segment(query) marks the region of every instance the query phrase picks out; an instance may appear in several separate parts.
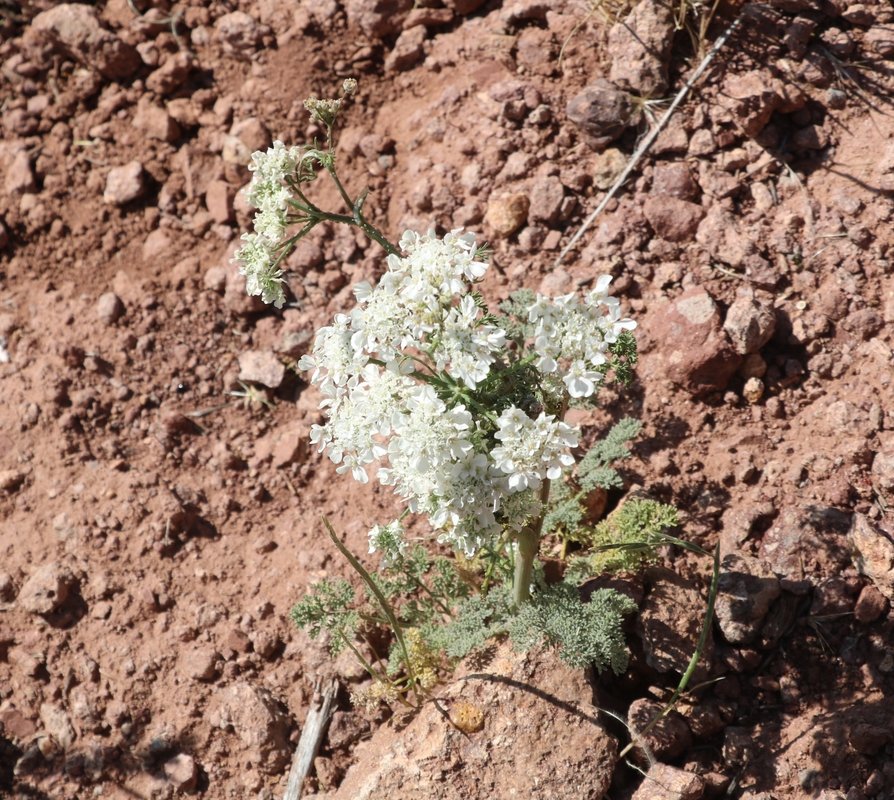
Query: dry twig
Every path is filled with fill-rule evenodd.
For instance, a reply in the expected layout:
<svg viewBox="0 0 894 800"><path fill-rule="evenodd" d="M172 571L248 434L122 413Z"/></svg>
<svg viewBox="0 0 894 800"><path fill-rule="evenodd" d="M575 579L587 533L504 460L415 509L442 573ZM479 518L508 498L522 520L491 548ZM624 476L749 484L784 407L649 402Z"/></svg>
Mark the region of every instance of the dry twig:
<svg viewBox="0 0 894 800"><path fill-rule="evenodd" d="M334 679L322 690L316 687L293 759L283 800L300 800L302 793L303 780L308 774L322 742L328 722L331 716L335 699L338 689L338 682Z"/></svg>

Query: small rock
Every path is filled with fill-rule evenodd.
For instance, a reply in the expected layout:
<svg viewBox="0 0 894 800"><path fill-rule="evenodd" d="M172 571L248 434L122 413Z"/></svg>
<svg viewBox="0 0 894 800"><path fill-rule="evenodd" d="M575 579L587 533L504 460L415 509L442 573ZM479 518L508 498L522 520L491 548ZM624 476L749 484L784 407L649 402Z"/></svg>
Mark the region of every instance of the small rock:
<svg viewBox="0 0 894 800"><path fill-rule="evenodd" d="M767 70L753 70L748 72L731 74L726 80L720 96L725 102L736 122L748 137L756 137L766 126L774 112L791 113L804 107L807 97L792 84L788 84L775 77Z"/></svg>
<svg viewBox="0 0 894 800"><path fill-rule="evenodd" d="M651 756L664 761L674 759L686 751L692 744L692 736L686 720L678 713L674 711L662 717L663 705L643 697L633 701L628 710L627 721L634 741L641 741ZM646 732L647 727L657 717L658 721ZM638 747L633 751L642 757L642 750ZM653 760L647 756L648 761Z"/></svg>
<svg viewBox="0 0 894 800"><path fill-rule="evenodd" d="M528 216L531 221L551 225L558 221L562 207L562 203L565 198L564 187L557 176L542 176L535 180L530 191L530 204Z"/></svg>
<svg viewBox="0 0 894 800"><path fill-rule="evenodd" d="M4 181L4 186L7 193L12 194L21 194L35 191L37 185L31 163L30 157L25 150L20 150L13 158L8 168Z"/></svg>
<svg viewBox="0 0 894 800"><path fill-rule="evenodd" d="M696 239L714 259L735 268L748 267L751 261L758 252L753 239L734 216L725 211L720 204L712 204L698 228Z"/></svg>
<svg viewBox="0 0 894 800"><path fill-rule="evenodd" d="M520 229L526 222L530 205L528 197L523 194L511 194L489 198L485 217L485 221L499 237L508 237Z"/></svg>
<svg viewBox="0 0 894 800"><path fill-rule="evenodd" d="M96 315L101 322L106 325L112 325L125 314L125 307L121 299L113 292L106 292L100 296L96 304Z"/></svg>
<svg viewBox="0 0 894 800"><path fill-rule="evenodd" d="M810 125L796 131L792 137L791 142L793 148L797 150L821 150L825 148L829 145L829 138L827 133L822 126L816 125Z"/></svg>
<svg viewBox="0 0 894 800"><path fill-rule="evenodd" d="M146 86L149 90L162 97L171 94L185 82L194 66L194 60L188 52L181 50L168 56L163 65L150 74L146 80Z"/></svg>
<svg viewBox="0 0 894 800"><path fill-rule="evenodd" d="M614 24L609 33L608 56L611 65L609 77L610 81L620 88L646 98L662 97L668 88L668 69L675 28L674 12L671 4L657 3L652 0L641 0L632 9L625 19Z"/></svg>
<svg viewBox="0 0 894 800"><path fill-rule="evenodd" d="M233 195L227 182L219 180L209 181L205 196L205 204L214 221L219 224L225 224L231 222L234 216Z"/></svg>
<svg viewBox="0 0 894 800"><path fill-rule="evenodd" d="M19 470L13 469L0 471L0 492L13 493L17 491L23 484L26 478L25 473Z"/></svg>
<svg viewBox="0 0 894 800"><path fill-rule="evenodd" d="M757 377L753 376L747 379L742 390L742 397L751 405L756 405L763 398L766 388L763 380Z"/></svg>
<svg viewBox="0 0 894 800"><path fill-rule="evenodd" d="M696 588L690 585L682 578L668 571L655 568L646 573L652 586L641 608L638 628L641 633L646 663L660 673L684 672L697 645L703 624L705 602ZM713 641L708 639L696 673L706 678L713 652Z"/></svg>
<svg viewBox="0 0 894 800"><path fill-rule="evenodd" d="M705 782L700 776L656 761L651 765L642 782L630 800L701 800L705 790Z"/></svg>
<svg viewBox="0 0 894 800"><path fill-rule="evenodd" d="M863 624L869 624L877 620L887 611L888 601L876 587L872 585L868 585L863 587L857 599L854 609L854 614L857 621Z"/></svg>
<svg viewBox="0 0 894 800"><path fill-rule="evenodd" d="M221 657L214 649L206 647L184 653L182 664L184 672L192 679L203 682L210 682L217 677Z"/></svg>
<svg viewBox="0 0 894 800"><path fill-rule="evenodd" d="M269 388L275 389L280 386L285 376L285 367L273 351L244 351L239 357L239 380L247 382L258 383Z"/></svg>
<svg viewBox="0 0 894 800"><path fill-rule="evenodd" d="M512 26L531 21L543 21L551 7L550 3L545 0L512 0L503 6L500 16L502 21L507 25Z"/></svg>
<svg viewBox="0 0 894 800"><path fill-rule="evenodd" d="M137 107L133 122L134 127L144 133L147 137L166 142L174 142L180 135L180 129L176 122L171 118L166 110L160 106L156 105L146 98L142 98Z"/></svg>
<svg viewBox="0 0 894 800"><path fill-rule="evenodd" d="M215 727L233 730L246 749L249 761L270 774L276 774L289 763L292 749L288 740L289 728L288 721L277 703L267 691L244 682L240 682L222 689L212 698L208 711L208 721Z"/></svg>
<svg viewBox="0 0 894 800"><path fill-rule="evenodd" d="M225 50L231 53L247 53L260 46L264 31L254 18L242 11L233 11L220 17L215 24L217 35Z"/></svg>
<svg viewBox="0 0 894 800"><path fill-rule="evenodd" d="M847 533L851 523L851 515L837 509L815 505L787 507L779 515L771 527L764 533L759 550L760 557L777 577L792 580L806 580L813 584L821 576L838 573L850 565L850 555L847 540Z"/></svg>
<svg viewBox="0 0 894 800"><path fill-rule="evenodd" d="M50 562L40 567L27 579L18 596L17 602L22 608L30 613L42 615L50 614L60 609L69 597L77 590L78 582L73 573L66 567L54 562Z"/></svg>
<svg viewBox="0 0 894 800"><path fill-rule="evenodd" d="M870 756L875 755L892 740L892 732L888 728L866 722L860 722L853 726L849 733L849 741L852 747L859 753Z"/></svg>
<svg viewBox="0 0 894 800"><path fill-rule="evenodd" d="M227 280L227 269L219 265L215 265L207 269L203 277L203 284L205 288L218 294L223 294L226 288Z"/></svg>
<svg viewBox="0 0 894 800"><path fill-rule="evenodd" d="M693 176L689 165L684 162L674 162L672 163L659 164L653 167L651 193L655 195L665 195L685 200L691 200L695 198L700 190Z"/></svg>
<svg viewBox="0 0 894 800"><path fill-rule="evenodd" d="M111 169L107 178L103 199L105 203L119 206L123 206L141 197L145 190L145 180L143 166L139 161L132 161L125 165Z"/></svg>
<svg viewBox="0 0 894 800"><path fill-rule="evenodd" d="M883 58L888 59L894 58L894 25L884 25L876 26L867 31L864 37L864 46L873 51Z"/></svg>
<svg viewBox="0 0 894 800"><path fill-rule="evenodd" d="M230 130L230 135L238 139L245 147L249 153L266 150L271 146L272 142L270 131L260 119L255 117L251 117L234 123Z"/></svg>
<svg viewBox="0 0 894 800"><path fill-rule="evenodd" d="M62 707L54 703L43 703L40 708L40 719L45 729L56 741L63 750L69 749L74 743L76 735L68 714Z"/></svg>
<svg viewBox="0 0 894 800"><path fill-rule="evenodd" d="M607 148L596 156L592 172L594 185L599 189L604 190L610 189L625 168L628 159L618 148Z"/></svg>
<svg viewBox="0 0 894 800"><path fill-rule="evenodd" d="M757 353L774 335L776 324L776 316L771 304L759 301L751 292L739 296L729 307L724 323L724 328L731 341L736 352L745 355Z"/></svg>
<svg viewBox="0 0 894 800"><path fill-rule="evenodd" d="M126 79L139 69L142 61L136 49L102 27L94 8L80 3L62 3L38 14L30 21L31 28L44 34L59 47L76 60L94 68L104 77L111 80Z"/></svg>
<svg viewBox="0 0 894 800"><path fill-rule="evenodd" d="M662 376L696 394L725 389L729 380L738 368L741 358L732 348L722 329L719 309L706 290L697 285L688 289L673 302L649 307L643 325L652 340L658 343L658 351L644 365L645 370Z"/></svg>
<svg viewBox="0 0 894 800"><path fill-rule="evenodd" d="M164 762L163 769L166 777L177 791L189 792L196 788L199 774L195 760L189 755L181 753Z"/></svg>
<svg viewBox="0 0 894 800"><path fill-rule="evenodd" d="M780 583L777 577L759 561L744 555L728 554L722 559L715 610L718 625L726 640L733 644L748 644L756 637L772 604L781 593Z"/></svg>
<svg viewBox="0 0 894 800"><path fill-rule="evenodd" d="M580 128L595 149L600 150L619 137L630 126L637 122L631 97L607 81L600 79L586 87L569 101L566 110L568 118Z"/></svg>
<svg viewBox="0 0 894 800"><path fill-rule="evenodd" d="M426 29L420 25L405 30L399 35L392 50L385 59L385 70L397 72L406 70L418 63L424 57L424 44L426 37Z"/></svg>
<svg viewBox="0 0 894 800"><path fill-rule="evenodd" d="M664 196L657 195L646 198L643 206L643 213L656 235L667 241L676 242L684 242L693 239L700 223L705 214L704 208L697 204L671 196Z"/></svg>
<svg viewBox="0 0 894 800"><path fill-rule="evenodd" d="M854 561L860 573L870 578L880 592L890 600L894 600L894 544L891 531L882 528L883 524L872 520L864 514L855 513L848 535L855 554Z"/></svg>
<svg viewBox="0 0 894 800"><path fill-rule="evenodd" d="M414 5L413 0L346 0L344 5L349 24L358 26L367 36L378 39L391 35L400 31L404 19ZM468 13L461 10L473 0L457 0L459 2L447 5L459 14Z"/></svg>

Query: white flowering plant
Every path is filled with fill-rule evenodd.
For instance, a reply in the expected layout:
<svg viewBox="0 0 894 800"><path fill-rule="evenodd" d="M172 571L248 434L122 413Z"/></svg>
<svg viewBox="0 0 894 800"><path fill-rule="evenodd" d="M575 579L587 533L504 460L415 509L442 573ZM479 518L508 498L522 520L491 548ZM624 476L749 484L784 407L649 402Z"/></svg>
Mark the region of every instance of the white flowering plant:
<svg viewBox="0 0 894 800"><path fill-rule="evenodd" d="M254 228L236 255L250 293L281 308L287 300L283 262L296 243L322 220L340 222L360 228L385 249L384 271L377 282L361 282L354 289L355 302L316 333L311 349L298 363L321 396L325 420L311 428L311 441L337 465L335 470L363 483L373 480L392 488L403 506L396 519L369 531L369 553L382 553L378 574L371 574L333 538L365 580L370 608L350 608L346 586L328 583L297 606L292 618L313 632L329 629L336 647L349 646L364 624L386 624L395 629L405 679L432 669L434 650L456 655L469 648L449 639L476 644L495 632L509 632L517 641L533 641L532 630L569 651L572 661L588 660L618 670L627 663L619 648L621 615L631 610L630 601L607 590L588 611L568 623L569 596L577 597L575 586L547 587L537 563L543 539L554 532L577 541L570 530L590 524L579 510L588 493L620 484L611 463L629 454L623 446L639 429L627 420L606 439L614 445L581 459L582 430L563 419L570 405L591 403L609 377L626 384L636 363L635 322L622 314L620 301L609 294L611 275L598 276L587 292L551 298L521 289L492 313L478 289L489 268L487 249L459 228L443 235L407 231L394 245L362 215L365 192L352 199L337 175L333 131L343 101L357 90L349 80L341 100L307 100L312 117L326 128L326 146L286 147L280 142L253 156L248 199L257 209ZM305 192L319 168L332 177L347 213L322 211ZM423 516L436 542L457 554L452 563L408 541L407 515ZM590 632L586 643L564 641L561 634L583 627ZM393 681L364 659L379 684L393 688ZM513 617L526 625L513 634ZM550 499L552 485L565 487Z"/></svg>

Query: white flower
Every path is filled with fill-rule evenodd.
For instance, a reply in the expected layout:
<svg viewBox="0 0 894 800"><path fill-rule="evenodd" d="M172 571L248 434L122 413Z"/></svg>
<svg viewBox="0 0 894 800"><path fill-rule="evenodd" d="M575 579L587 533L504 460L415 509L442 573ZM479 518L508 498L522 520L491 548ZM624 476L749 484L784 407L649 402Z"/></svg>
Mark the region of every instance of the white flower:
<svg viewBox="0 0 894 800"><path fill-rule="evenodd" d="M368 531L369 547L369 553L372 554L378 551L382 551L382 561L385 566L389 566L400 560L406 549L405 532L400 520L395 520L385 526L377 525Z"/></svg>
<svg viewBox="0 0 894 800"><path fill-rule="evenodd" d="M567 449L578 445L578 431L565 423L556 420L554 416L543 413L534 421L519 408L511 407L504 411L498 419L498 430L494 437L502 443L492 450L491 455L498 469L509 476L508 483L510 491L515 492L539 488L543 479L557 480L564 469L574 464L574 458Z"/></svg>
<svg viewBox="0 0 894 800"><path fill-rule="evenodd" d="M506 332L498 327L477 322L480 310L471 296L465 295L457 306L451 308L444 320L437 338L434 353L436 367L440 370L445 370L453 377L463 381L471 390L486 378L491 364L495 361L498 353L506 346Z"/></svg>
<svg viewBox="0 0 894 800"><path fill-rule="evenodd" d="M313 370L311 382L318 385L323 394L332 397L341 394L338 390L346 386L349 380L360 372L368 361L368 356L352 347L352 339L351 320L347 315L339 314L334 317L333 325L322 328L317 332L312 349L312 353L304 355L299 361L299 368L306 371Z"/></svg>
<svg viewBox="0 0 894 800"><path fill-rule="evenodd" d="M583 301L574 293L551 299L538 295L527 311L529 321L535 323L534 348L539 357L537 368L545 374L562 373L562 364L569 365L562 378L571 396L578 398L591 396L601 383L601 373L598 368L606 363L609 346L615 342L622 331L635 329L636 324L633 320L621 318L620 301L606 294L612 277L604 274L598 278L596 284Z"/></svg>
<svg viewBox="0 0 894 800"><path fill-rule="evenodd" d="M241 238L244 244L234 255L234 261L240 263L240 274L245 276L247 293L252 296L260 296L264 303L272 303L279 309L285 304L285 294L283 288L283 273L276 265L275 242L262 235L245 233Z"/></svg>

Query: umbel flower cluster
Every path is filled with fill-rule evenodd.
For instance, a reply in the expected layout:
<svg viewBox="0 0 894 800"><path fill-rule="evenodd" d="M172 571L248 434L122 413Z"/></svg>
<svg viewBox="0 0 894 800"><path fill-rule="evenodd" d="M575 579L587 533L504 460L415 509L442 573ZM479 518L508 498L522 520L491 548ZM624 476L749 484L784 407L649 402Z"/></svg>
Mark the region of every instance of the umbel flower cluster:
<svg viewBox="0 0 894 800"><path fill-rule="evenodd" d="M373 476L405 500L409 512L426 515L443 540L471 554L503 534L511 535L542 515L546 487L576 463L572 451L579 443L579 430L561 419L569 398L588 398L596 392L606 372L610 346L636 323L621 317L619 302L607 294L611 277L603 275L585 297L572 294L553 299L534 294L521 313L528 335L509 334L508 319L490 315L474 288L488 270L486 256L471 234L454 231L442 237L406 232L399 242L400 254L388 255L386 271L375 287L366 282L355 286L356 307L349 313L336 315L331 325L318 331L311 352L298 362L322 393L327 421L312 428L311 438L344 472L365 483ZM371 531L371 549L388 539L390 551L398 547L403 533L399 520ZM263 161L256 167L256 174L266 174Z"/></svg>

